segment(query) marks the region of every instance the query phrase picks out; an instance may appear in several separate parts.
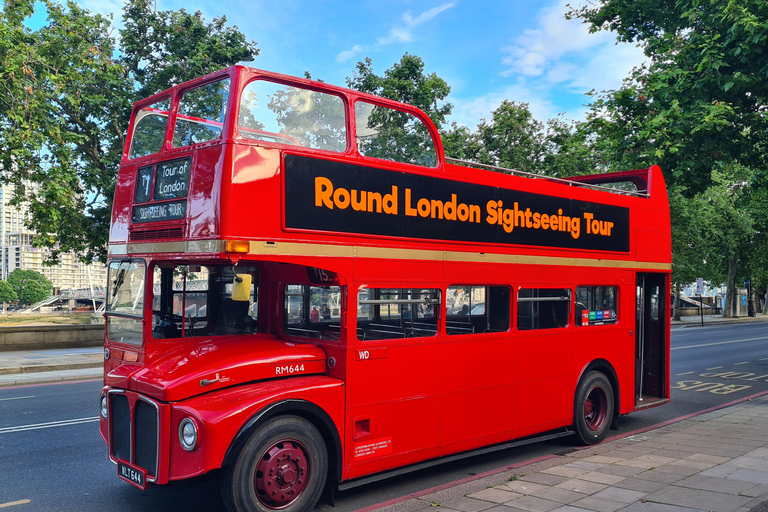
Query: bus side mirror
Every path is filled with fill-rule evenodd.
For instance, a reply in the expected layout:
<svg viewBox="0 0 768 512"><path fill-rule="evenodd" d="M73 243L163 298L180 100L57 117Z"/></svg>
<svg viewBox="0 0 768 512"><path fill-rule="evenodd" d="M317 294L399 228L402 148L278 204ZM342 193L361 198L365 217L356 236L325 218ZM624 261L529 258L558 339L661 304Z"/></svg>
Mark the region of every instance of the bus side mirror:
<svg viewBox="0 0 768 512"><path fill-rule="evenodd" d="M236 274L233 284L232 293L232 301L249 301L251 292L252 274Z"/></svg>

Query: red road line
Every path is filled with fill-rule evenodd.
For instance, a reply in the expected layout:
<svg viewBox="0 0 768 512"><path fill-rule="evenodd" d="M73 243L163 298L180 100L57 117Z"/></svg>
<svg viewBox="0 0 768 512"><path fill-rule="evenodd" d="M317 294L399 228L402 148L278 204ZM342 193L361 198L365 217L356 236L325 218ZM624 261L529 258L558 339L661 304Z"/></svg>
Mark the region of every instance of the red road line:
<svg viewBox="0 0 768 512"><path fill-rule="evenodd" d="M438 486L384 502L359 509L355 512L369 512L387 506L392 505L416 498L452 487L510 470L538 462L558 457L555 455L546 455L518 463L487 471L483 473L471 476L455 481Z"/></svg>

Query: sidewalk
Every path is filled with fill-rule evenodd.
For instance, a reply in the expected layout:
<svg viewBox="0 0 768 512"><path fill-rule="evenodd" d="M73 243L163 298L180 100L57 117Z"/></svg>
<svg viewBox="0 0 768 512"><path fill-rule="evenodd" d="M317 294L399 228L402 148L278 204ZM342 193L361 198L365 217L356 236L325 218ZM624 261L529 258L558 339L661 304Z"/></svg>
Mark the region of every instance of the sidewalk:
<svg viewBox="0 0 768 512"><path fill-rule="evenodd" d="M754 317L723 318L721 315L714 315L712 316L705 314L703 318L704 325L739 323L751 323L768 322L768 315L764 315L759 313ZM679 327L692 327L701 326L702 318L699 314L698 316L682 316L680 321L671 320L672 328Z"/></svg>
<svg viewBox="0 0 768 512"><path fill-rule="evenodd" d="M649 431L548 457L542 460L457 482L363 510L382 512L428 511L439 512L666 512L768 512L768 394L738 404Z"/></svg>
<svg viewBox="0 0 768 512"><path fill-rule="evenodd" d="M0 388L11 386L60 382L75 380L101 379L103 371L103 347L98 347L82 348L42 350L10 351L0 352Z"/></svg>

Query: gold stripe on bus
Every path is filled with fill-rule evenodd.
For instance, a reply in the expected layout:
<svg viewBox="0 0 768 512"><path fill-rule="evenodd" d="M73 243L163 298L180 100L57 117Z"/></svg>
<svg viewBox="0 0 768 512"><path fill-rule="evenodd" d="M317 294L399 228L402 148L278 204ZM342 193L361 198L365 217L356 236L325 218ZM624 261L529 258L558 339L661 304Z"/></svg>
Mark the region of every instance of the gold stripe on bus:
<svg viewBox="0 0 768 512"><path fill-rule="evenodd" d="M143 254L166 253L217 253L224 252L226 244L224 240L203 240L199 241L159 242L137 242L122 244L110 245L108 251L110 256L120 255Z"/></svg>
<svg viewBox="0 0 768 512"><path fill-rule="evenodd" d="M353 257L383 259L490 263L503 264L562 266L575 266L605 268L646 269L666 271L671 270L671 264L667 263L571 257L561 257L435 250L412 249L306 243L259 241L251 240L249 244L249 255L269 255L349 258ZM170 252L201 253L223 252L227 243L223 239L210 241L137 243L110 246L110 255L125 254L146 254Z"/></svg>

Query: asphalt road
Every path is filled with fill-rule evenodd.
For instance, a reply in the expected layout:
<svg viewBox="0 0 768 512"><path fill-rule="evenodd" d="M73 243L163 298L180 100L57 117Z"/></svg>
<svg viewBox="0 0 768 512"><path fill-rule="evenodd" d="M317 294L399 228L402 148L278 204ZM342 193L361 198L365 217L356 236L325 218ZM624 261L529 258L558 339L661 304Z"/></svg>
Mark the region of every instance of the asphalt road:
<svg viewBox="0 0 768 512"><path fill-rule="evenodd" d="M225 510L219 498L217 479L201 479L165 487L152 487L144 493L117 478L115 465L108 461L105 446L97 431L97 413L100 382L80 382L53 385L0 389L0 506L11 512L74 510L89 512L112 510L151 512L173 510L217 512ZM619 434L631 432L732 402L768 390L768 322L675 329L672 334L672 402L665 406L638 412L621 418ZM572 445L569 437L468 459L338 493L335 509L323 504L319 508L325 512L344 512L364 508L412 493L535 458L569 449Z"/></svg>

